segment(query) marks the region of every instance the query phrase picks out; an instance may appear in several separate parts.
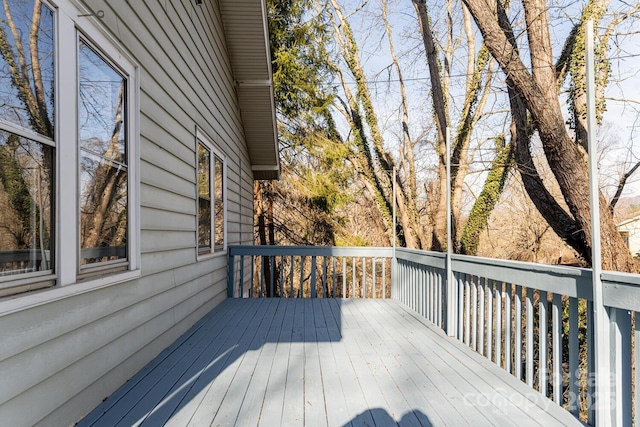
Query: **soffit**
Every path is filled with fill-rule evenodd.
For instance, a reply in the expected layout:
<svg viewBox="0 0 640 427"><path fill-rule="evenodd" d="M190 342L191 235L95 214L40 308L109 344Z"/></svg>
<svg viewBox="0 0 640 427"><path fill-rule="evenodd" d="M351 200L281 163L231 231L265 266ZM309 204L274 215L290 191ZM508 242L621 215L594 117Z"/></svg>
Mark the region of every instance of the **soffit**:
<svg viewBox="0 0 640 427"><path fill-rule="evenodd" d="M273 96L273 86L266 11L266 6L263 0L220 0L219 3L234 80L250 158L255 179L279 179L280 171L278 145Z"/></svg>

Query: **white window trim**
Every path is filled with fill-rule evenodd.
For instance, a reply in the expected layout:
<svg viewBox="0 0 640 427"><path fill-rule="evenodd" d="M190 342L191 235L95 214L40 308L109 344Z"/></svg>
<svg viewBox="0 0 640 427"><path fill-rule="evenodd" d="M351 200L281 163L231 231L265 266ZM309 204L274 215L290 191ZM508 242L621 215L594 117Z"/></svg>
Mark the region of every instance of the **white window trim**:
<svg viewBox="0 0 640 427"><path fill-rule="evenodd" d="M198 261L215 257L226 256L228 244L228 211L228 196L227 173L227 158L204 132L198 127L196 127L195 148L195 179L196 185L195 204L196 208L195 227L195 242L196 260ZM223 250L215 252L215 230L213 208L211 216L211 248L209 252L200 252L198 242L199 238L198 233L198 217L199 213L197 184L198 180L198 143L204 144L214 156L212 156L210 164L210 182L214 182L215 164L215 156L221 159L223 164L223 228L223 240L224 238ZM212 191L212 198L213 206L215 203L215 196Z"/></svg>
<svg viewBox="0 0 640 427"><path fill-rule="evenodd" d="M111 274L106 270L102 276L84 279L79 287L74 287L74 292L83 292L87 290L119 283L141 276L140 183L140 157L139 153L140 115L140 67L126 51L106 30L97 18L77 0L45 0L44 3L54 11L55 55L55 144L56 156L54 213L55 275L17 275L0 278L0 289L8 289L25 286L39 281L55 279L56 288L78 283L80 250L79 237L79 168L77 71L78 67L78 41L80 37L87 41L103 57L118 69L127 79L127 115L128 137L127 145L128 165L128 223L127 252L128 260L125 270L115 271ZM33 138L23 130L17 133L42 143L53 144L40 138Z"/></svg>

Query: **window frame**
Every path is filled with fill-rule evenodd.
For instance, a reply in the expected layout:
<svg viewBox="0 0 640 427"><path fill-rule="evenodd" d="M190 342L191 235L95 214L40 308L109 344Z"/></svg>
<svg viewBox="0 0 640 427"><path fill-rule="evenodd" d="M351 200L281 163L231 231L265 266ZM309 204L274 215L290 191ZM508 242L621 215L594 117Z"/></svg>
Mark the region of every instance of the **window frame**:
<svg viewBox="0 0 640 427"><path fill-rule="evenodd" d="M76 47L77 51L76 58L79 59L79 47L82 42L125 80L125 93L123 97L124 109L124 129L126 137L125 144L125 159L124 163L127 173L127 217L126 244L127 258L100 262L92 264L82 264L82 248L80 232L81 216L80 196L81 174L80 160L82 156L82 149L80 145L79 122L76 126L77 170L77 193L78 201L77 212L78 236L76 240L77 245L77 274L80 279L96 274L102 274L108 270L128 270L132 254L129 247L130 243L131 227L130 227L132 199L130 193L132 183L130 175L130 164L132 160L130 153L130 138L131 108L132 104L130 100L131 75L135 71L131 64L124 61L117 63L100 48L96 45L78 29ZM80 90L80 66L79 61L76 65L77 74L76 85L76 99L79 104ZM78 117L80 109L78 104L77 113Z"/></svg>
<svg viewBox="0 0 640 427"><path fill-rule="evenodd" d="M228 241L227 233L228 225L228 218L227 209L228 205L227 166L227 161L226 157L205 133L197 126L195 134L195 191L196 223L195 238L196 260L199 261L203 259L224 255L227 253ZM209 189L211 196L210 232L211 238L211 244L208 250L202 251L199 246L199 224L200 218L199 201L198 178L199 166L198 149L200 143L208 150L211 155L209 165ZM223 211L223 245L215 245L215 162L216 158L220 159L222 166L222 189Z"/></svg>
<svg viewBox="0 0 640 427"><path fill-rule="evenodd" d="M46 286L62 287L81 282L89 288L117 283L140 276L141 255L140 246L140 157L139 153L140 127L140 67L123 46L104 28L103 23L81 4L72 0L43 0L43 4L53 11L54 57L54 136L53 141L17 126L1 124L4 130L18 130L17 134L54 147L54 163L52 208L54 212L52 222L53 249L56 256L52 270L0 277L0 297ZM79 43L81 39L103 59L126 79L125 123L127 127L126 159L127 163L127 214L128 218L127 237L127 261L97 263L91 268L80 268L80 149L78 108L79 88Z"/></svg>
<svg viewBox="0 0 640 427"><path fill-rule="evenodd" d="M58 110L58 89L56 79L59 74L58 51L60 50L57 44L59 23L58 18L59 13L56 7L46 0L42 0L42 5L51 10L53 16L52 21L52 31L54 39L53 47L54 99L53 112L54 133L52 139L33 130L7 120L0 118L0 130L10 133L35 142L41 145L50 147L53 151L54 162L52 167L51 204L51 225L50 237L51 243L50 252L54 254L54 259L47 270L18 273L0 276L0 297L17 293L51 286L55 284L57 265L59 258L57 243L58 239L57 218L57 183L59 139L57 126Z"/></svg>

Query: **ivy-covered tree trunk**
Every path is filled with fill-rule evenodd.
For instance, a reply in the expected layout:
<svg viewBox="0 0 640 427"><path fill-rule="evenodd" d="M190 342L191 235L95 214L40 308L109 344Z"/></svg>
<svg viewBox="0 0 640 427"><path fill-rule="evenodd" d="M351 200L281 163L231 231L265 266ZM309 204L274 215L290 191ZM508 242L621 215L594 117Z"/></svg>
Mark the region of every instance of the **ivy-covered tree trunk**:
<svg viewBox="0 0 640 427"><path fill-rule="evenodd" d="M450 156L451 178L451 198L452 250L460 250L460 242L464 230L462 223L464 185L472 159L469 152L474 127L480 118L489 93L488 84L483 85L483 78L487 72L490 76L490 54L483 45L476 56L476 44L471 27L471 18L465 8L463 16L468 58L464 101L457 127L450 130L452 142L452 153L446 153L446 129L451 126L447 103L449 79L449 67L454 43L452 39L453 23L448 13L447 22L447 39L442 62L439 57L435 38L425 0L413 0L422 34L431 84L435 126L437 131L436 149L438 156L438 182L430 187L431 211L433 226L433 236L431 249L443 252L447 247L446 238L447 234L446 201L447 182L446 169L447 156ZM472 210L468 221L475 226L486 224L484 216L490 213L479 210ZM491 187L493 183L487 182L485 186ZM451 8L451 3L447 1L447 8Z"/></svg>
<svg viewBox="0 0 640 427"><path fill-rule="evenodd" d="M422 248L420 224L416 222L419 215L410 213L411 208L404 183L396 180L396 197L393 201L393 185L392 171L395 167L395 162L390 154L384 150L382 134L378 124L369 89L359 57L356 42L349 23L346 19L339 4L336 0L330 0L335 14L331 16L337 43L349 70L356 82L356 94L352 96L347 86L343 82L343 87L347 96L347 118L354 126L356 145L359 152L358 156L366 161L364 173L368 180L377 188L372 196L379 200L377 204L383 217L390 218L394 203L397 207L397 217L402 230L402 235L407 247Z"/></svg>
<svg viewBox="0 0 640 427"><path fill-rule="evenodd" d="M39 227L34 228L30 226L30 222L35 218L35 222L39 224L41 213L29 191L29 187L25 181L21 168L16 157L16 153L18 149L18 137L13 136L9 136L6 146L0 146L0 180L1 188L7 194L11 210L15 211L19 224L4 231L12 235L15 241L15 249L22 249L31 247L33 241L39 242L39 237L32 233L38 233ZM46 237L49 233L44 233Z"/></svg>
<svg viewBox="0 0 640 427"><path fill-rule="evenodd" d="M496 139L497 156L494 159L490 170L481 192L477 198L471 211L462 233L460 249L462 254L471 255L476 255L480 239L481 234L487 226L489 217L500 197L513 161L513 150L511 144L505 146L504 135Z"/></svg>

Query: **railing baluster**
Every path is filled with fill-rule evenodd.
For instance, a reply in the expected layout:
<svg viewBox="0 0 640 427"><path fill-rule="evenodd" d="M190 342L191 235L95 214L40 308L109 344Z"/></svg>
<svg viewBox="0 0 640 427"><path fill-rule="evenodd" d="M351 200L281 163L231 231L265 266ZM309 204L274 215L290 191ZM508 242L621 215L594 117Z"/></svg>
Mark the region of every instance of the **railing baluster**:
<svg viewBox="0 0 640 427"><path fill-rule="evenodd" d="M433 322L432 318L428 317L429 313L429 304L431 300L431 296L429 294L430 289L429 287L426 267L422 266L420 272L422 296L421 298L422 306L422 312L423 317L427 318Z"/></svg>
<svg viewBox="0 0 640 427"><path fill-rule="evenodd" d="M464 334L464 343L468 346L470 345L471 315L470 302L471 304L470 291L469 278L468 274L465 274L464 277L465 307L465 314L464 319L465 317Z"/></svg>
<svg viewBox="0 0 640 427"><path fill-rule="evenodd" d="M415 263L412 263L411 267L410 280L412 286L411 299L411 305L413 310L418 311L417 303L418 299L417 292L418 294L418 287L417 283L416 278L417 267Z"/></svg>
<svg viewBox="0 0 640 427"><path fill-rule="evenodd" d="M284 297L285 291L284 271L285 269L285 257L284 255L280 257L280 266L279 273L280 271L279 290L280 294L279 295L281 298Z"/></svg>
<svg viewBox="0 0 640 427"><path fill-rule="evenodd" d="M477 347L478 323L478 289L476 280L471 280L470 286L471 288L471 294L472 316L471 325L472 329L471 334L471 348L475 351L477 351Z"/></svg>
<svg viewBox="0 0 640 427"><path fill-rule="evenodd" d="M538 336L539 344L539 349L538 374L539 390L544 396L548 396L548 349L547 340L548 318L547 312L548 296L546 291L539 291L539 338Z"/></svg>
<svg viewBox="0 0 640 427"><path fill-rule="evenodd" d="M485 333L486 333L485 320L485 289L480 279L476 277L478 283L479 299L479 333L478 351L482 354L484 353Z"/></svg>
<svg viewBox="0 0 640 427"><path fill-rule="evenodd" d="M342 292L343 296L341 297L346 298L347 294L346 293L346 280L347 276L346 263L346 257L343 257L343 273L342 277L343 277Z"/></svg>
<svg viewBox="0 0 640 427"><path fill-rule="evenodd" d="M437 274L435 270L431 267L427 267L427 278L429 290L429 312L430 320L434 323L440 327L442 327L439 320L440 315L438 302L439 298L438 292L439 286L439 279Z"/></svg>
<svg viewBox="0 0 640 427"><path fill-rule="evenodd" d="M457 294L458 310L458 337L457 335L458 340L463 341L464 325L464 283L460 273L455 275L457 283L457 290L458 296Z"/></svg>
<svg viewBox="0 0 640 427"><path fill-rule="evenodd" d="M569 410L573 415L578 416L579 412L579 377L578 373L579 367L579 315L578 311L579 301L577 298L569 298L569 399Z"/></svg>
<svg viewBox="0 0 640 427"><path fill-rule="evenodd" d="M435 315L435 311L433 306L434 294L434 283L432 279L431 273L431 269L425 265L422 271L422 275L424 294L424 317L435 324L436 324Z"/></svg>
<svg viewBox="0 0 640 427"><path fill-rule="evenodd" d="M440 296L439 292L440 286L440 279L437 273L434 268L428 267L428 276L429 288L430 292L429 295L430 301L429 305L430 315L430 319L439 326L441 327L440 318L441 317L439 301L440 301Z"/></svg>
<svg viewBox="0 0 640 427"><path fill-rule="evenodd" d="M274 291L275 287L275 258L276 257L273 256L269 257L270 271L270 297L274 297L275 295Z"/></svg>
<svg viewBox="0 0 640 427"><path fill-rule="evenodd" d="M376 298L376 259L374 256L372 259L372 298Z"/></svg>
<svg viewBox="0 0 640 427"><path fill-rule="evenodd" d="M304 278L305 256L301 256L300 259L300 276L299 291L299 296L300 298L304 298Z"/></svg>
<svg viewBox="0 0 640 427"><path fill-rule="evenodd" d="M495 301L495 348L494 361L496 365L501 366L501 359L502 353L501 349L502 339L502 300L501 296L502 292L502 285L494 282L495 290L494 289Z"/></svg>
<svg viewBox="0 0 640 427"><path fill-rule="evenodd" d="M594 346L595 341L594 336L593 307L593 301L587 301L586 319L587 339L587 387L588 419L589 424L594 425L595 423L595 385L593 380L594 378L595 367Z"/></svg>
<svg viewBox="0 0 640 427"><path fill-rule="evenodd" d="M405 304L407 303L406 297L407 285L406 274L407 265L405 261L403 261L397 264L399 269L398 274L398 280L400 281L399 286L400 284L398 295L401 301Z"/></svg>
<svg viewBox="0 0 640 427"><path fill-rule="evenodd" d="M503 294L503 297L505 301L504 307L505 313L504 320L505 318L505 329L504 352L504 368L507 372L512 373L512 347L511 326L512 318L511 314L512 304L511 300L512 288L512 283L505 283L505 290Z"/></svg>
<svg viewBox="0 0 640 427"><path fill-rule="evenodd" d="M526 383L533 388L534 369L533 362L533 350L534 346L533 343L534 335L533 326L534 322L533 303L533 288L527 286L526 295L526 352L525 356L526 362Z"/></svg>
<svg viewBox="0 0 640 427"><path fill-rule="evenodd" d="M227 296L230 298L234 296L234 262L234 255L230 254L229 257L228 275L227 290Z"/></svg>
<svg viewBox="0 0 640 427"><path fill-rule="evenodd" d="M419 305L418 292L419 290L417 280L417 271L418 267L416 263L412 263L411 275L412 291L412 300L413 310L419 313Z"/></svg>
<svg viewBox="0 0 640 427"><path fill-rule="evenodd" d="M316 290L316 258L318 258L314 255L311 259L311 298L315 298L317 297Z"/></svg>
<svg viewBox="0 0 640 427"><path fill-rule="evenodd" d="M493 329L493 288L489 280L485 278L485 283L487 303L487 340L486 345L485 356L490 360L492 360L492 350L493 343L492 339Z"/></svg>
<svg viewBox="0 0 640 427"><path fill-rule="evenodd" d="M259 265L260 273L260 292L259 294L260 298L264 298L264 258L266 257L260 257L260 267Z"/></svg>
<svg viewBox="0 0 640 427"><path fill-rule="evenodd" d="M255 260L255 256L251 255L251 278L250 282L251 284L249 293L249 297L252 298L254 297L254 276Z"/></svg>
<svg viewBox="0 0 640 427"><path fill-rule="evenodd" d="M357 297L356 292L356 261L354 256L352 259L352 286L351 297L353 298Z"/></svg>
<svg viewBox="0 0 640 427"><path fill-rule="evenodd" d="M290 269L290 291L289 298L293 298L294 296L294 263L295 259L293 255L292 254L290 261L291 264Z"/></svg>
<svg viewBox="0 0 640 427"><path fill-rule="evenodd" d="M435 317L438 324L441 328L444 326L442 320L444 317L444 307L442 303L444 297L444 293L442 285L442 274L439 272L436 273L434 269L431 270L432 285L435 287L436 297L434 303L435 313Z"/></svg>
<svg viewBox="0 0 640 427"><path fill-rule="evenodd" d="M412 286L410 277L411 267L412 264L410 262L406 262L403 267L403 281L404 285L403 290L404 290L403 295L403 301L407 306L411 307L411 294Z"/></svg>
<svg viewBox="0 0 640 427"><path fill-rule="evenodd" d="M386 300L386 269L387 259L383 257L382 268L382 298Z"/></svg>
<svg viewBox="0 0 640 427"><path fill-rule="evenodd" d="M407 304L407 290L408 286L407 275L408 262L404 261L400 264L400 271L398 277L400 278L401 286L399 295L403 303Z"/></svg>
<svg viewBox="0 0 640 427"><path fill-rule="evenodd" d="M414 285L414 299L415 311L419 313L420 311L420 293L419 270L419 266L416 262L413 265L412 277L412 281Z"/></svg>
<svg viewBox="0 0 640 427"><path fill-rule="evenodd" d="M413 284L411 280L411 274L413 265L411 262L407 262L405 266L405 302L410 308L412 305L412 300Z"/></svg>
<svg viewBox="0 0 640 427"><path fill-rule="evenodd" d="M365 257L362 257L362 298L366 298L366 261Z"/></svg>
<svg viewBox="0 0 640 427"><path fill-rule="evenodd" d="M637 310L634 313L634 346L633 344L634 352L634 364L635 368L634 383L634 387L635 391L634 396L634 426L640 426L640 348L638 347L640 344L640 320Z"/></svg>
<svg viewBox="0 0 640 427"><path fill-rule="evenodd" d="M433 284L431 278L431 270L425 266L422 271L423 284L424 288L424 317L435 324L433 305Z"/></svg>
<svg viewBox="0 0 640 427"><path fill-rule="evenodd" d="M514 317L515 321L514 340L515 341L514 348L514 372L516 377L520 380L522 380L522 287L518 285L515 286L514 305Z"/></svg>
<svg viewBox="0 0 640 427"><path fill-rule="evenodd" d="M612 369L614 377L614 395L615 414L614 425L621 426L627 426L631 425L632 407L632 386L631 382L632 374L631 315L627 310L610 308L610 317L612 324L612 336L611 338L613 346L612 353Z"/></svg>
<svg viewBox="0 0 640 427"><path fill-rule="evenodd" d="M244 256L240 254L240 298L244 298Z"/></svg>
<svg viewBox="0 0 640 427"><path fill-rule="evenodd" d="M419 308L420 308L419 312L421 316L426 318L426 297L424 277L423 271L423 266L418 266L417 274L418 288Z"/></svg>
<svg viewBox="0 0 640 427"><path fill-rule="evenodd" d="M333 271L332 290L332 294L333 298L336 298L336 291L337 283L336 279L337 263L337 257L333 256L332 258L333 264Z"/></svg>
<svg viewBox="0 0 640 427"><path fill-rule="evenodd" d="M323 286L323 297L326 298L330 295L328 294L327 273L327 256L323 257L323 278L322 282Z"/></svg>
<svg viewBox="0 0 640 427"><path fill-rule="evenodd" d="M562 391L563 387L562 380L562 326L562 296L558 293L553 293L552 318L552 349L553 355L552 359L553 373L552 377L553 387L553 400L560 405L562 404Z"/></svg>

